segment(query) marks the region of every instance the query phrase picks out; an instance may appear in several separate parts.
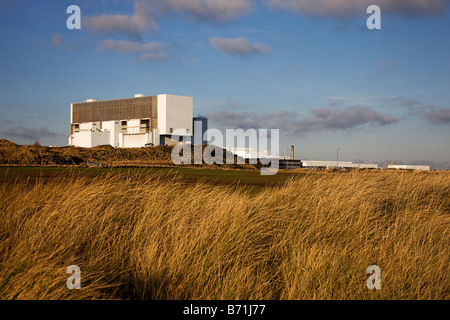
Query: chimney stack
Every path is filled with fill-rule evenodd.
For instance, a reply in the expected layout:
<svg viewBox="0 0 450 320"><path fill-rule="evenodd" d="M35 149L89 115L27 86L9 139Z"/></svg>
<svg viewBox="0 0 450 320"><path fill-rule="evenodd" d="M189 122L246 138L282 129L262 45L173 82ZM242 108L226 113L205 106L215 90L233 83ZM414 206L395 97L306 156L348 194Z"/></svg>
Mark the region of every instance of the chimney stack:
<svg viewBox="0 0 450 320"><path fill-rule="evenodd" d="M294 147L292 144L291 149L291 159L294 160Z"/></svg>

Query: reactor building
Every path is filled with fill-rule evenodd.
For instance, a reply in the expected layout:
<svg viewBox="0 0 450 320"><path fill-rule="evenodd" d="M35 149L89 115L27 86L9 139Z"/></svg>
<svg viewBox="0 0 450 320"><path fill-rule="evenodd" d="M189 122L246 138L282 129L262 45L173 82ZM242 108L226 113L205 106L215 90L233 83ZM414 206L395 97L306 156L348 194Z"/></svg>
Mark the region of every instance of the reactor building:
<svg viewBox="0 0 450 320"><path fill-rule="evenodd" d="M207 119L203 117L193 117L193 97L165 94L153 96L145 96L137 93L134 98L98 101L89 98L83 102L71 104L70 130L69 145L80 147L94 147L100 145L110 145L114 147L127 148L162 145L174 145L181 141L201 144L206 141L205 133L207 129ZM201 141L194 141L194 130L198 130L196 135L202 137Z"/></svg>

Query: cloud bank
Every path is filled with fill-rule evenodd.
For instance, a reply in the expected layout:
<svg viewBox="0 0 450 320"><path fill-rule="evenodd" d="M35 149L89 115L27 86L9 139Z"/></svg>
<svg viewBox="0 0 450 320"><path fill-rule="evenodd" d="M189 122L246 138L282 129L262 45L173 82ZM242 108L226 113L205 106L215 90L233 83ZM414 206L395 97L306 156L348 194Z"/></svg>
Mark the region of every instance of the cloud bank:
<svg viewBox="0 0 450 320"><path fill-rule="evenodd" d="M225 23L247 14L253 10L254 3L249 0L167 0L163 1L141 0L134 0L134 12L132 15L114 14L106 14L95 17L88 17L84 18L83 23L89 31L95 33L122 34L127 36L133 40L140 40L144 31L154 31L159 29L158 20L171 13L186 15L198 21L214 23Z"/></svg>
<svg viewBox="0 0 450 320"><path fill-rule="evenodd" d="M433 110L424 114L425 119L426 118L434 124L441 125L449 125L450 123L450 108L441 108L443 109Z"/></svg>
<svg viewBox="0 0 450 320"><path fill-rule="evenodd" d="M408 1L402 0L378 0L374 2L373 0L266 0L265 3L269 8L300 12L308 16L315 16L327 18L346 18L365 15L367 7L374 4L379 5L383 13L399 15L406 17L417 17L435 15L440 15L444 14L446 10L446 6L450 1L448 0L412 0Z"/></svg>
<svg viewBox="0 0 450 320"><path fill-rule="evenodd" d="M47 137L53 138L65 136L62 134L53 132L44 127L38 129L21 127L10 129L0 132L0 136L11 138L20 138L28 140L33 140L38 141L42 138L49 138Z"/></svg>
<svg viewBox="0 0 450 320"><path fill-rule="evenodd" d="M353 129L366 124L384 126L396 123L402 120L401 118L391 115L379 113L366 106L352 106L342 109L322 108L311 110L309 116L303 118L298 112L281 111L273 113L264 114L254 113L238 113L227 111L216 111L207 116L213 122L223 127L230 128L240 128L244 129L255 128L278 128L287 134L302 134L310 132L316 132L333 131Z"/></svg>
<svg viewBox="0 0 450 320"><path fill-rule="evenodd" d="M167 0L163 1L159 1L157 5L153 5L157 10L163 14L166 14L172 12L185 13L200 21L205 21L217 23L224 23L250 13L253 9L253 2L250 0L225 0L227 1L219 0ZM147 1L147 3L152 3L155 1Z"/></svg>
<svg viewBox="0 0 450 320"><path fill-rule="evenodd" d="M140 40L143 32L159 30L158 21L169 14L176 14L186 16L198 21L219 24L223 24L246 15L254 11L257 2L250 0L168 0L161 1L146 0L134 0L134 12L130 14L104 14L99 16L83 17L83 24L90 31L94 33L120 34L128 36L131 40ZM264 5L271 9L298 12L308 16L314 16L328 18L342 19L360 16L365 16L367 7L373 4L373 0L264 0ZM383 13L394 14L410 18L415 17L445 15L450 0L377 0L376 4L380 6Z"/></svg>
<svg viewBox="0 0 450 320"><path fill-rule="evenodd" d="M438 125L446 125L450 124L450 108L443 108L439 109L433 105L425 105L420 101L407 99L401 96L395 97L387 97L382 100L389 102L394 102L399 104L399 105L408 109L411 115L419 116L427 120L433 124Z"/></svg>

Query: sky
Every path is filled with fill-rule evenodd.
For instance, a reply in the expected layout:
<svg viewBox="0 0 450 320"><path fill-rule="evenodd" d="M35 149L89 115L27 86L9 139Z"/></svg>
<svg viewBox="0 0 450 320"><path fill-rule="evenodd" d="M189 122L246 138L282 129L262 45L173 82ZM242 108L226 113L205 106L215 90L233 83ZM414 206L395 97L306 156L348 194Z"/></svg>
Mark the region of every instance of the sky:
<svg viewBox="0 0 450 320"><path fill-rule="evenodd" d="M154 95L167 93L194 97L194 114L208 116L210 128L227 129L280 129L280 154L285 155L291 145L295 145L296 159L334 160L339 147L339 160L375 163L391 160L406 163L450 164L450 0L264 0L260 1L244 0L110 0L52 1L0 0L0 136L20 144L28 144L38 141L44 145L64 146L69 142L70 104L91 98L99 100L127 98L137 94ZM378 5L381 10L381 29L367 29L366 22L372 13L366 13L368 5ZM68 29L66 22L71 15L66 12L71 4L81 8L81 29Z"/></svg>

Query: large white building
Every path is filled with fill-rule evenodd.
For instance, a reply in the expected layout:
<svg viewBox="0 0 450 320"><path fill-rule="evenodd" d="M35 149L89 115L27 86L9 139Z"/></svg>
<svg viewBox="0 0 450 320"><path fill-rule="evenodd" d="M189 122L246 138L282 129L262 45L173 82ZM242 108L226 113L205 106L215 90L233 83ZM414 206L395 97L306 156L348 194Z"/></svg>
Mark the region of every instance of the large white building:
<svg viewBox="0 0 450 320"><path fill-rule="evenodd" d="M190 140L194 133L193 116L193 97L165 94L154 96L146 96L139 94L133 98L99 101L90 98L81 103L71 103L71 131L69 139L69 145L81 147L94 147L100 145L108 145L125 148L138 147L149 145L175 145L181 136L186 140ZM202 135L208 128L202 128Z"/></svg>

